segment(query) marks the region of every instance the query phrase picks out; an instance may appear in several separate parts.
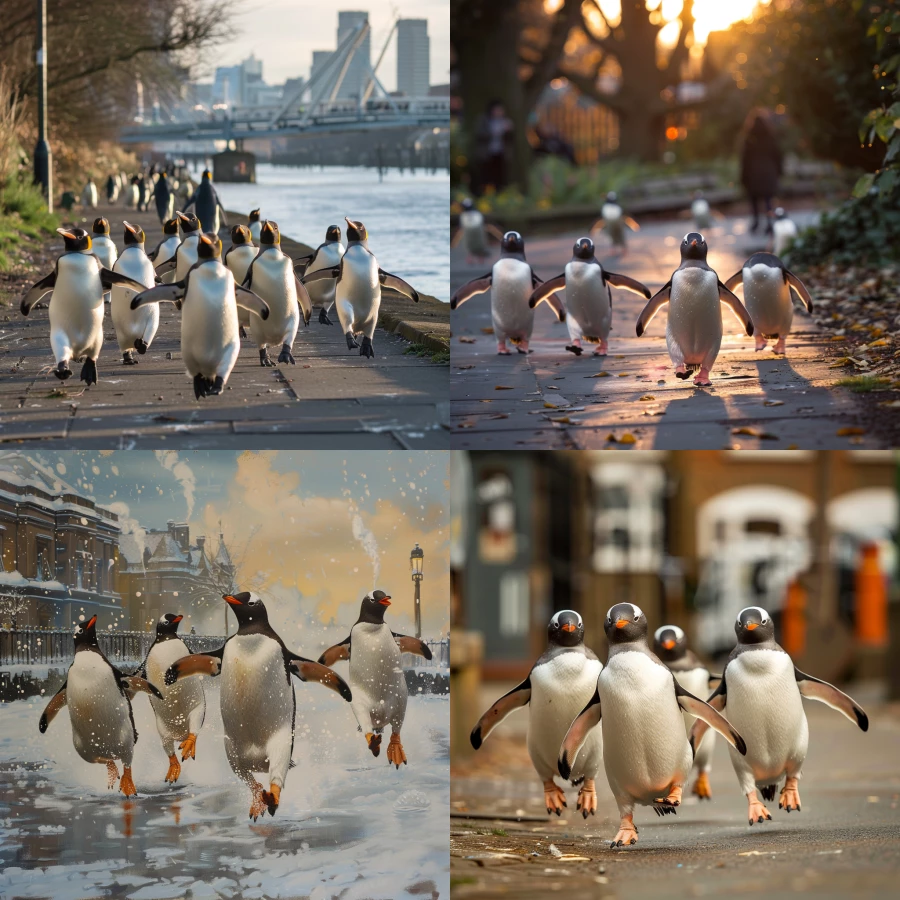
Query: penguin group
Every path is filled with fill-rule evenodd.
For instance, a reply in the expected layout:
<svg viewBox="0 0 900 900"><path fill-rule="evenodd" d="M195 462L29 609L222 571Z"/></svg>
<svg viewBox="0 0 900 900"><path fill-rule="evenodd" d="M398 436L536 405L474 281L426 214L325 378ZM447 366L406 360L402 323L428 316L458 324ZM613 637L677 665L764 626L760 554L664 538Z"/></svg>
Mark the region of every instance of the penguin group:
<svg viewBox="0 0 900 900"><path fill-rule="evenodd" d="M389 765L409 764L400 739L407 703L407 687L400 661L401 651L432 658L430 648L417 638L393 632L383 619L391 597L379 589L363 598L359 619L344 642L325 651L317 662L293 652L270 624L263 599L251 591L222 595L237 619L238 629L219 649L193 654L177 633L183 616L167 613L157 621L155 638L138 670L126 675L106 658L99 646L96 629L97 615L74 629L75 655L65 681L42 712L38 729L44 734L62 707L68 707L75 749L85 761L107 765L109 789L118 786L127 797L137 793L132 773L133 750L138 738L131 702L139 691L149 694L163 751L169 762L163 781L175 785L187 760L196 759L197 743L206 715L206 696L199 675L221 678L220 702L226 757L234 773L251 791L250 817L255 821L267 812L274 817L292 762L297 702L292 679L320 684L351 705L360 730L365 730L369 750L378 757L383 729L390 725L391 735L386 755ZM349 685L332 667L340 659L350 659Z"/></svg>
<svg viewBox="0 0 900 900"><path fill-rule="evenodd" d="M762 800L773 801L779 791L779 810L800 812L799 783L809 744L809 729L801 698L816 699L841 713L864 732L868 730L868 716L854 700L830 684L801 672L776 641L772 617L761 607L748 607L738 613L734 627L737 641L721 675L713 675L691 651L681 628L666 624L655 631L651 649L646 615L632 603L618 603L609 609L603 623L609 649L605 667L585 644L582 617L572 609L555 613L548 626L548 645L523 682L494 703L475 725L470 739L477 751L494 728L510 713L528 706L528 751L543 788L547 813L559 815L567 805L563 785L579 787L577 807L585 819L597 809L595 782L602 765L618 808L620 825L609 847L631 846L639 840L634 807L651 805L658 816L676 815L692 772L696 773L691 791L699 798L710 800L709 775L714 731L725 739L741 792L747 800L749 826L766 822L773 818Z"/></svg>

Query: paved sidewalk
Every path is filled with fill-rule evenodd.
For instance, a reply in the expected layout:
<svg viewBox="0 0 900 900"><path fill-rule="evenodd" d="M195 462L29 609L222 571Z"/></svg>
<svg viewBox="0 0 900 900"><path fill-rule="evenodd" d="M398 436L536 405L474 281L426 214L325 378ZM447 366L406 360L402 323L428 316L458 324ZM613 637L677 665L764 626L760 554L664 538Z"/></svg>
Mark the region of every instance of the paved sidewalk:
<svg viewBox="0 0 900 900"><path fill-rule="evenodd" d="M724 339L712 376L713 387L701 389L675 379L665 342L667 306L662 308L640 340L635 335L635 321L646 300L635 294L613 288L613 326L608 357L591 357L591 344L580 358L564 350L569 334L544 303L537 308L531 355L497 356L487 294L471 299L453 313L451 351L451 446L470 449L608 448L613 449L826 449L883 446L875 437L860 433L859 413L848 391L832 386L839 376L829 370L824 348L828 337L797 304L786 358L767 350L757 353L729 309L723 306ZM605 267L639 279L655 292L668 280L679 262L679 242L693 227L689 219L650 223L630 237L627 255L616 258L602 234L597 239L597 255ZM755 250L763 249L763 240L746 232L746 219L727 218L706 231L710 264L725 282ZM571 257L578 232L556 237L525 238L527 257L542 278L557 276ZM468 267L462 247L452 250L452 290L489 270L493 261ZM812 214L794 214L799 225L811 220Z"/></svg>

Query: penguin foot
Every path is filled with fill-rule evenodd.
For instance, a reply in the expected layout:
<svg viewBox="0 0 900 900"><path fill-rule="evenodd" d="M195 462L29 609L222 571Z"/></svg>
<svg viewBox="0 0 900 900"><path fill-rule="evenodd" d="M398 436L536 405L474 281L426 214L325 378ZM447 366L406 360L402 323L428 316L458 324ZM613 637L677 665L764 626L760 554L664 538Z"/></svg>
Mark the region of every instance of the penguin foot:
<svg viewBox="0 0 900 900"><path fill-rule="evenodd" d="M619 829L616 835L610 843L610 849L636 844L638 840L638 831L633 822L633 814L622 816Z"/></svg>
<svg viewBox="0 0 900 900"><path fill-rule="evenodd" d="M136 796L137 792L133 781L130 767L125 766L123 772L120 783L120 791L127 796Z"/></svg>
<svg viewBox="0 0 900 900"><path fill-rule="evenodd" d="M182 752L182 761L189 759L195 759L195 752L197 737L197 735L190 732L188 736L184 741L180 743L179 748Z"/></svg>
<svg viewBox="0 0 900 900"><path fill-rule="evenodd" d="M786 354L786 340L784 336L781 336L776 343L772 348L772 352L776 354Z"/></svg>
<svg viewBox="0 0 900 900"><path fill-rule="evenodd" d="M367 336L363 336L362 343L360 349L360 355L369 358L374 358L375 356L372 340Z"/></svg>
<svg viewBox="0 0 900 900"><path fill-rule="evenodd" d="M608 342L604 340L601 340L599 346L593 351L593 356L606 356L608 352Z"/></svg>
<svg viewBox="0 0 900 900"><path fill-rule="evenodd" d="M93 359L87 358L84 363L80 375L80 380L84 381L87 386L97 383L98 377L98 373L95 361Z"/></svg>
<svg viewBox="0 0 900 900"><path fill-rule="evenodd" d="M239 336L242 340L247 338L247 332L243 325L239 325Z"/></svg>
<svg viewBox="0 0 900 900"><path fill-rule="evenodd" d="M582 355L583 349L579 344L573 343L565 346L565 350L574 354L578 356Z"/></svg>
<svg viewBox="0 0 900 900"><path fill-rule="evenodd" d="M106 761L108 776L108 789L113 789L119 779L118 770L116 764L113 760L108 760Z"/></svg>
<svg viewBox="0 0 900 900"><path fill-rule="evenodd" d="M751 826L756 822L761 823L772 818L768 810L758 799L755 791L752 791L747 794L748 802L748 819Z"/></svg>
<svg viewBox="0 0 900 900"><path fill-rule="evenodd" d="M199 399L207 394L208 382L204 376L198 374L194 376L193 386L194 386L195 399Z"/></svg>
<svg viewBox="0 0 900 900"><path fill-rule="evenodd" d="M374 757L378 757L380 753L380 749L382 738L382 734L366 733L366 738L369 749Z"/></svg>
<svg viewBox="0 0 900 900"><path fill-rule="evenodd" d="M280 793L281 789L279 785L272 783L270 786L270 791L263 790L261 795L262 801L265 804L270 816L274 816L280 801Z"/></svg>
<svg viewBox="0 0 900 900"><path fill-rule="evenodd" d="M706 367L701 367L697 375L693 380L693 384L697 386L711 386L711 382L709 376L709 371Z"/></svg>
<svg viewBox="0 0 900 900"><path fill-rule="evenodd" d="M526 340L520 340L516 345L517 352L521 354L526 355L532 352L529 348L529 342Z"/></svg>
<svg viewBox="0 0 900 900"><path fill-rule="evenodd" d="M784 809L789 813L793 809L798 812L801 810L800 799L798 787L798 778L790 776L786 778L786 782L780 793L779 808Z"/></svg>
<svg viewBox="0 0 900 900"><path fill-rule="evenodd" d="M560 816L563 808L567 808L564 791L551 779L544 782L544 788L545 806L547 813L552 815L555 812L557 816Z"/></svg>
<svg viewBox="0 0 900 900"><path fill-rule="evenodd" d="M353 336L352 332L348 331L345 335L347 342L348 349L358 349L359 345Z"/></svg>
<svg viewBox="0 0 900 900"><path fill-rule="evenodd" d="M123 365L137 365L138 361L134 354L134 350L128 350L123 353Z"/></svg>
<svg viewBox="0 0 900 900"><path fill-rule="evenodd" d="M259 350L260 366L265 367L274 367L275 363L271 361L268 355L266 347Z"/></svg>
<svg viewBox="0 0 900 900"><path fill-rule="evenodd" d="M207 380L207 384L206 393L209 395L217 395L221 394L224 388L224 379L220 376L217 375L214 380Z"/></svg>
<svg viewBox="0 0 900 900"><path fill-rule="evenodd" d="M321 324L329 325L333 325L332 321L330 320L324 307L320 309L319 320Z"/></svg>
<svg viewBox="0 0 900 900"><path fill-rule="evenodd" d="M498 341L498 347L497 351L498 355L511 355L511 351L507 347L505 341Z"/></svg>
<svg viewBox="0 0 900 900"><path fill-rule="evenodd" d="M690 373L687 368L683 364L675 369L675 373L676 377L683 380L689 377Z"/></svg>
<svg viewBox="0 0 900 900"><path fill-rule="evenodd" d="M252 794L252 800L249 813L249 817L256 821L258 817L264 815L267 809L267 805L263 798L266 792L264 791L263 786L254 780L251 786Z"/></svg>
<svg viewBox="0 0 900 900"><path fill-rule="evenodd" d="M134 347L140 355L144 355L147 351L149 346L142 338L137 338L134 342Z"/></svg>
<svg viewBox="0 0 900 900"><path fill-rule="evenodd" d="M664 798L657 798L654 802L654 808L659 816L670 814L676 814L676 807L680 805L682 798L683 789L681 785L672 786L668 795Z"/></svg>
<svg viewBox="0 0 900 900"><path fill-rule="evenodd" d="M181 768L177 755L173 754L169 757L169 767L165 778L165 782L174 784L180 776Z"/></svg>
<svg viewBox="0 0 900 900"><path fill-rule="evenodd" d="M700 772L692 788L692 793L700 799L704 799L711 800L711 790L707 772Z"/></svg>
<svg viewBox="0 0 900 900"><path fill-rule="evenodd" d="M55 376L60 380L65 380L72 376L72 372L68 365L66 360L59 362L54 372Z"/></svg>
<svg viewBox="0 0 900 900"><path fill-rule="evenodd" d="M291 352L291 347L285 343L282 347L281 353L279 354L278 361L280 363L285 363L296 364Z"/></svg>
<svg viewBox="0 0 900 900"><path fill-rule="evenodd" d="M394 764L398 770L401 763L407 765L407 759L401 743L399 734L392 733L386 753L389 764Z"/></svg>
<svg viewBox="0 0 900 900"><path fill-rule="evenodd" d="M761 334L757 333L754 338L755 342L755 350L760 351L765 349L767 345L767 339L763 336Z"/></svg>
<svg viewBox="0 0 900 900"><path fill-rule="evenodd" d="M594 815L597 808L597 799L594 780L586 778L579 792L577 802L577 809L582 812L583 818L587 819L588 815Z"/></svg>

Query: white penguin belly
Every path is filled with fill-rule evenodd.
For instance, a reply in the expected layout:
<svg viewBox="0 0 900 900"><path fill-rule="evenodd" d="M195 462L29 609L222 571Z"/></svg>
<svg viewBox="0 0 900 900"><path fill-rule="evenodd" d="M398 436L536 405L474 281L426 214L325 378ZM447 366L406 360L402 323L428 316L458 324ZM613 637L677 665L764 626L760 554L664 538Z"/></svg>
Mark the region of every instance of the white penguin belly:
<svg viewBox="0 0 900 900"><path fill-rule="evenodd" d="M459 224L463 231L464 244L468 253L472 255L483 256L487 255L488 249L484 230L482 214L476 210L466 210L460 213Z"/></svg>
<svg viewBox="0 0 900 900"><path fill-rule="evenodd" d="M335 298L342 329L345 333L349 330L354 334L366 333L370 338L377 320L381 297L381 287L378 274L378 266L375 257L361 245L354 245L347 250L343 257L341 276L336 287Z"/></svg>
<svg viewBox="0 0 900 900"><path fill-rule="evenodd" d="M160 313L158 303L145 304L136 310L131 310L131 301L135 294L131 289L114 284L111 290L111 299L110 312L120 349L123 353L134 348L135 339L143 339L147 344L151 343L158 327ZM142 249L133 246L125 249L115 264L114 271L129 276L149 288L155 284L155 273L152 264Z"/></svg>
<svg viewBox="0 0 900 900"><path fill-rule="evenodd" d="M665 795L672 784L685 782L691 767L692 755L685 731L681 710L676 700L672 673L638 650L614 654L599 676L605 769L614 796L646 804Z"/></svg>
<svg viewBox="0 0 900 900"><path fill-rule="evenodd" d="M154 265L158 267L170 259L174 256L181 241L177 235L172 235L160 245L157 257L154 261ZM173 283L176 279L177 270L172 270L160 275L162 282L167 283Z"/></svg>
<svg viewBox="0 0 900 900"><path fill-rule="evenodd" d="M508 258L497 260L492 270L491 309L495 333L498 340L507 338L515 342L530 339L533 329L534 311L527 305L533 290L531 268L529 264L520 260Z"/></svg>
<svg viewBox="0 0 900 900"><path fill-rule="evenodd" d="M151 695L150 699L156 718L158 731L163 740L183 741L191 730L192 713L198 709L198 714L193 717L195 724L199 718L197 729L202 722L205 709L205 696L202 681L199 677L184 678L169 686L165 685L165 671L177 660L191 653L181 639L170 638L155 644L149 653L146 664L147 680L163 693L164 701Z"/></svg>
<svg viewBox="0 0 900 900"><path fill-rule="evenodd" d="M565 291L565 303L570 334L573 340L581 337L590 342L598 342L607 339L611 326L611 306L608 287L604 283L601 267L591 263L569 262L565 269L566 286ZM574 323L570 324L570 319L574 319Z"/></svg>
<svg viewBox="0 0 900 900"><path fill-rule="evenodd" d="M251 290L265 300L271 310L266 320L254 314L250 315L249 324L253 340L261 346L270 345L293 344L299 323L300 314L291 259L283 254L270 250L256 260L253 266Z"/></svg>
<svg viewBox="0 0 900 900"><path fill-rule="evenodd" d="M598 677L603 667L599 660L590 659L578 651L561 652L552 659L533 668L530 675L531 691L527 744L530 757L541 780L548 780L558 773L557 764L561 746L570 726L588 703L596 690ZM583 778L596 778L602 764L602 728L594 728L575 758L569 781L576 782Z"/></svg>
<svg viewBox="0 0 900 900"><path fill-rule="evenodd" d="M120 690L110 665L96 652L83 650L76 653L68 674L66 697L72 728L74 746L81 757L89 762L111 759L121 759L126 765L130 765L134 739L128 701Z"/></svg>
<svg viewBox="0 0 900 900"><path fill-rule="evenodd" d="M307 274L326 268L332 268L339 265L345 249L341 243L335 242L319 249L315 259L308 269ZM333 279L313 282L306 287L312 301L327 308L334 302L336 281Z"/></svg>
<svg viewBox="0 0 900 900"><path fill-rule="evenodd" d="M710 694L709 683L709 671L702 667L686 671L673 672L679 684L695 696L705 701ZM696 752L694 760L694 767L701 771L708 768L715 739L716 732L710 728L705 733ZM682 711L686 734L690 732L696 718L688 712Z"/></svg>
<svg viewBox="0 0 900 900"><path fill-rule="evenodd" d="M236 285L241 285L245 279L248 268L258 253L258 248L250 245L240 245L228 251L226 263L227 267L232 271Z"/></svg>
<svg viewBox="0 0 900 900"><path fill-rule="evenodd" d="M739 777L742 768L749 767L756 782L761 786L774 783L787 773L799 772L808 751L808 725L791 659L785 652L773 650L754 650L741 653L727 665L727 699L724 714L736 730L744 737L748 752L743 758L729 746Z"/></svg>
<svg viewBox="0 0 900 900"><path fill-rule="evenodd" d="M182 281L189 270L199 259L198 255L199 233L193 233L184 238L177 251L176 281Z"/></svg>
<svg viewBox="0 0 900 900"><path fill-rule="evenodd" d="M361 729L366 732L392 725L398 732L405 718L408 694L405 677L401 664L401 653L389 627L385 624L356 623L351 630L351 651L349 673L349 682L353 698L351 705Z"/></svg>
<svg viewBox="0 0 900 900"><path fill-rule="evenodd" d="M697 267L690 267L676 271L672 278L667 327L667 338L674 339L683 354L684 362L690 364L701 364L714 346L717 351L722 339L722 322L718 289L718 280L715 272Z"/></svg>
<svg viewBox="0 0 900 900"><path fill-rule="evenodd" d="M103 288L96 259L89 255L73 253L62 256L58 261L57 279L50 299L49 314L52 346L58 362L62 359L62 352L67 348L71 351L70 357L75 359L87 355L95 360L99 354L103 338L102 326L104 313Z"/></svg>
<svg viewBox="0 0 900 900"><path fill-rule="evenodd" d="M751 267L743 269L743 282L744 302L753 323L755 333L766 337L785 335L790 332L793 315L793 309L789 285L785 282L782 270L762 264L757 264Z"/></svg>
<svg viewBox="0 0 900 900"><path fill-rule="evenodd" d="M233 276L223 265L205 264L192 272L183 305L181 340L182 354L188 374L192 376L199 374L211 379L219 373L226 381L239 352L237 309L234 299Z"/></svg>

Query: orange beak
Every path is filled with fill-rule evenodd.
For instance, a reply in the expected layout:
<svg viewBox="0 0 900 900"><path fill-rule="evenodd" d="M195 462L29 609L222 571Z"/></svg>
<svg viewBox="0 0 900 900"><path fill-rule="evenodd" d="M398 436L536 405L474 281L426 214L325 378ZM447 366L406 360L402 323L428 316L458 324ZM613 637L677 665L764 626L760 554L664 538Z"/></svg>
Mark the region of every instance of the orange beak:
<svg viewBox="0 0 900 900"><path fill-rule="evenodd" d="M576 632L576 625L573 623L566 623L561 626L561 630L568 632Z"/></svg>
<svg viewBox="0 0 900 900"><path fill-rule="evenodd" d="M64 237L68 238L73 240L76 239L76 235L62 228L58 228L57 233Z"/></svg>
<svg viewBox="0 0 900 900"><path fill-rule="evenodd" d="M662 646L667 650L671 649L675 646L676 642L672 639L668 639L662 642Z"/></svg>
<svg viewBox="0 0 900 900"><path fill-rule="evenodd" d="M615 624L617 628L622 628L629 624L629 620L625 619L618 619Z"/></svg>
<svg viewBox="0 0 900 900"><path fill-rule="evenodd" d="M236 606L241 606L244 604L238 600L233 596L229 595L225 595L223 598L229 605Z"/></svg>
<svg viewBox="0 0 900 900"><path fill-rule="evenodd" d="M95 626L97 620L97 616L95 615L91 617L91 618L87 623L85 627L87 628L91 628Z"/></svg>
<svg viewBox="0 0 900 900"><path fill-rule="evenodd" d="M749 630L753 630L758 627L758 623L748 623L745 627Z"/></svg>
<svg viewBox="0 0 900 900"><path fill-rule="evenodd" d="M391 605L390 600L390 595L379 600L379 604L386 606L386 607Z"/></svg>
<svg viewBox="0 0 900 900"><path fill-rule="evenodd" d="M179 616L174 617L172 621L174 625L175 624L179 623L185 618L181 615L177 615Z"/></svg>
<svg viewBox="0 0 900 900"><path fill-rule="evenodd" d="M696 246L697 244L697 240L695 239L691 241L691 246Z"/></svg>

